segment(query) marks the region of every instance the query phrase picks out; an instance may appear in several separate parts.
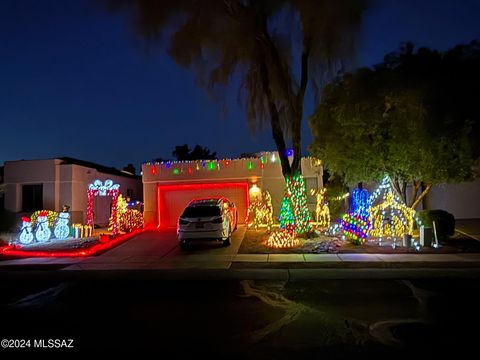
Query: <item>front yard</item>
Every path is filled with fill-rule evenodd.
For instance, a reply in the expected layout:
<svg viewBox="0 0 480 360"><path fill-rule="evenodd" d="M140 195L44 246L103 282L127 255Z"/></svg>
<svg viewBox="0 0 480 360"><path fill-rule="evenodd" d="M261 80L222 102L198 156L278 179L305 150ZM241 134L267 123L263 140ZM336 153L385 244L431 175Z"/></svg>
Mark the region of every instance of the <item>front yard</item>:
<svg viewBox="0 0 480 360"><path fill-rule="evenodd" d="M384 242L380 246L377 239L369 240L362 245L355 245L345 240L338 236L326 235L321 234L314 238L308 239L300 239L300 246L292 248L272 248L265 245L269 235L265 229L253 230L249 228L246 232L238 253L243 254L285 254L326 253L381 253L385 254L412 253L453 253L480 252L480 242L474 240L457 233L448 239L440 241L440 248L426 247L421 247L419 251L412 247L403 247L401 241L397 242L397 246L393 249L392 242Z"/></svg>

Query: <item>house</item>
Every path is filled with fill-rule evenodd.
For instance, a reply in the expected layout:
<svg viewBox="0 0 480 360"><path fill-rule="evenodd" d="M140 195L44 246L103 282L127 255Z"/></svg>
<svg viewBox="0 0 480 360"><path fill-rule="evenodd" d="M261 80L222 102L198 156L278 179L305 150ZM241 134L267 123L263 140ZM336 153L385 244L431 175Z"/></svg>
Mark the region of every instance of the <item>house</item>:
<svg viewBox="0 0 480 360"><path fill-rule="evenodd" d="M69 205L72 223L85 223L87 207L87 189L97 178L103 182L110 179L116 184L120 185L119 189L121 194L133 200L142 200L142 188L141 177L124 171L85 161L68 157L63 157L54 159L34 160L5 161L4 169L5 209L16 213L29 214L37 210L48 210L61 211L64 205ZM107 197L94 197L94 224L107 225L110 214L111 199Z"/></svg>
<svg viewBox="0 0 480 360"><path fill-rule="evenodd" d="M245 157L233 159L186 161L170 161L145 163L142 167L142 175L144 199L144 217L146 226L165 227L175 227L179 216L188 202L195 198L214 196L224 196L236 204L240 223L245 223L249 202L266 190L270 193L275 217L278 217L285 188L285 182L282 174L280 161L277 152L264 152ZM323 168L318 160L313 158L302 158L301 164L307 187L308 199L308 204L311 211L315 211L316 199L309 189L319 190L322 186Z"/></svg>

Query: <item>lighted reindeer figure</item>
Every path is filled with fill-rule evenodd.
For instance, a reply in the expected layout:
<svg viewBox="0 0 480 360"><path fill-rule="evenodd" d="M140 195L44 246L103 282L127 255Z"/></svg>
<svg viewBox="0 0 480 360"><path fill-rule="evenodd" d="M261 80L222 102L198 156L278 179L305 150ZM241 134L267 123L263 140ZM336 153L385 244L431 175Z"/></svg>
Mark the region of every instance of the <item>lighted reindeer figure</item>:
<svg viewBox="0 0 480 360"><path fill-rule="evenodd" d="M329 227L330 225L330 213L328 203L325 198L326 188L324 188L317 192L316 197L316 220L319 225L323 227Z"/></svg>
<svg viewBox="0 0 480 360"><path fill-rule="evenodd" d="M267 231L270 232L272 228L273 224L273 210L272 199L270 194L267 190L263 192L263 197L265 206L264 215L264 221L266 222L267 226Z"/></svg>

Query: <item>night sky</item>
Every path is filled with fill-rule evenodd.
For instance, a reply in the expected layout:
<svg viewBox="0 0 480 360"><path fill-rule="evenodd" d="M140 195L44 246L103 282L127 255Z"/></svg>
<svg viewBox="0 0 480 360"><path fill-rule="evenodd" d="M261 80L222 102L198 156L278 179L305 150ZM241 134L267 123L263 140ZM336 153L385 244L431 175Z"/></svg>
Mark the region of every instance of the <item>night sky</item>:
<svg viewBox="0 0 480 360"><path fill-rule="evenodd" d="M179 67L161 51L147 54L143 41L135 36L122 16L109 14L94 0L0 0L0 119L1 123L0 164L7 160L47 158L69 156L120 168L132 162L138 170L141 163L157 157L171 158L171 152L175 145L187 143L192 147L197 143L208 147L222 157L236 157L243 153L275 149L268 128L253 137L248 128L243 111L234 102L226 116L221 116L221 106L209 98L204 91L195 84L193 73ZM381 0L372 6L365 14L357 55L357 65L371 65L381 61L385 53L397 50L401 41L411 41L416 45L445 50L459 43L467 43L480 36L480 0ZM305 121L303 136L304 150L310 144L311 136Z"/></svg>

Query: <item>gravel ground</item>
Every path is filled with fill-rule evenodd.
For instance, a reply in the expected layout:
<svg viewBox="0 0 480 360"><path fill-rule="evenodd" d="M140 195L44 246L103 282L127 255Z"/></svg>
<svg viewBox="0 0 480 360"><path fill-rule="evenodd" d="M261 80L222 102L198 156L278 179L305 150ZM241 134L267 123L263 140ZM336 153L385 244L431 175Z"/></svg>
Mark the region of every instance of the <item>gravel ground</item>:
<svg viewBox="0 0 480 360"><path fill-rule="evenodd" d="M300 239L300 246L288 249L276 249L270 248L265 245L269 235L265 230L247 230L247 231L238 253L249 254L263 254L267 253L276 254L301 253L383 253L387 254L402 253L451 253L480 252L480 242L474 240L466 237L458 233L448 239L440 241L441 248L423 247L418 251L412 247L403 247L401 241L397 242L397 246L393 248L393 241L384 241L380 246L378 239L368 240L364 245L354 245L338 236L328 235L321 234L311 239Z"/></svg>

